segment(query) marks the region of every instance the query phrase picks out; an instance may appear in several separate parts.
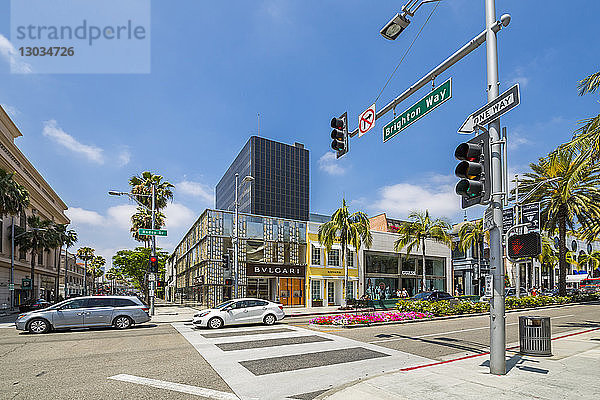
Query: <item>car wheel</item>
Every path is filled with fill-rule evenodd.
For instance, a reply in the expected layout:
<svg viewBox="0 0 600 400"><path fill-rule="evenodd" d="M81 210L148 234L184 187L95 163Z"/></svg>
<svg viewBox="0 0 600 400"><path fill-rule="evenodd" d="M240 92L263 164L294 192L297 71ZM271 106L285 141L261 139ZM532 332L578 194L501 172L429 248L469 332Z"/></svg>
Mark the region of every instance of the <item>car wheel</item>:
<svg viewBox="0 0 600 400"><path fill-rule="evenodd" d="M34 319L28 323L28 331L31 333L36 334L40 334L48 332L50 330L50 326L48 322L44 319L38 318L39 319Z"/></svg>
<svg viewBox="0 0 600 400"><path fill-rule="evenodd" d="M118 329L126 329L132 326L133 322L130 317L124 316L120 316L114 319L113 325Z"/></svg>
<svg viewBox="0 0 600 400"><path fill-rule="evenodd" d="M276 321L276 317L270 313L263 318L263 321L265 325L273 325Z"/></svg>
<svg viewBox="0 0 600 400"><path fill-rule="evenodd" d="M217 317L212 317L208 322L207 326L211 329L218 329L222 327L223 325L223 321L222 319Z"/></svg>

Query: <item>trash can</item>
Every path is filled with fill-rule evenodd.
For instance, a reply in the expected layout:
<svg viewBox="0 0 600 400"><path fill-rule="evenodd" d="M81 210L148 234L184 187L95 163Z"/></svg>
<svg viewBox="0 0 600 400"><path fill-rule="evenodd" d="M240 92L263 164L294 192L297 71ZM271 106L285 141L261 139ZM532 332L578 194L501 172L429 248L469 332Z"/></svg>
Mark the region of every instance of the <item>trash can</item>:
<svg viewBox="0 0 600 400"><path fill-rule="evenodd" d="M519 327L520 353L525 355L536 356L552 356L551 349L551 330L550 317L524 316L519 316Z"/></svg>

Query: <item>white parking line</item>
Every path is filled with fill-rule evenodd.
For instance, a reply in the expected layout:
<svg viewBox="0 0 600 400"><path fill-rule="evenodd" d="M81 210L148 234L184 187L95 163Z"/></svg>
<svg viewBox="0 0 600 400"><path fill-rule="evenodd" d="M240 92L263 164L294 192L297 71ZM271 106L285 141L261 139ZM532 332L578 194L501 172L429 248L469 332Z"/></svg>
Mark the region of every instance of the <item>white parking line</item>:
<svg viewBox="0 0 600 400"><path fill-rule="evenodd" d="M233 393L223 392L215 390L188 385L165 381L141 377L125 374L120 374L107 378L109 379L132 383L150 386L157 388L180 392L193 395L200 396L210 399L221 400L236 400L240 399Z"/></svg>
<svg viewBox="0 0 600 400"><path fill-rule="evenodd" d="M418 336L404 337L383 339L372 341L367 342L369 343L379 343L391 341L396 341L413 339L417 339L436 336L452 334L464 332L480 330L489 329L489 326L482 327L465 329L436 333L422 335ZM573 313L568 315L559 316L555 317L551 317L551 319L556 319L570 317L575 315ZM518 325L518 322L514 323L509 323L505 326Z"/></svg>

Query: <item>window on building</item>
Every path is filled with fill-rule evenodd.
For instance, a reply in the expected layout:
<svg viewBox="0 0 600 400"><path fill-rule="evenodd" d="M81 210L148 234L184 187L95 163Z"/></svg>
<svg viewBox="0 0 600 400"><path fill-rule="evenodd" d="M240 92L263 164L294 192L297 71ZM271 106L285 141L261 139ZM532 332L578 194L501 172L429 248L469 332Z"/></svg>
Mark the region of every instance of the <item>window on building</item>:
<svg viewBox="0 0 600 400"><path fill-rule="evenodd" d="M311 260L311 264L314 265L321 265L321 249L313 245L312 247L311 245L311 255L312 253Z"/></svg>
<svg viewBox="0 0 600 400"><path fill-rule="evenodd" d="M340 258L339 249L332 249L328 252L327 257L327 265L330 266L339 266L340 264Z"/></svg>
<svg viewBox="0 0 600 400"><path fill-rule="evenodd" d="M349 268L354 267L354 252L348 249L346 257L346 261L347 265Z"/></svg>
<svg viewBox="0 0 600 400"><path fill-rule="evenodd" d="M40 265L44 264L43 263L43 251L40 251L38 254L38 259L37 263Z"/></svg>
<svg viewBox="0 0 600 400"><path fill-rule="evenodd" d="M354 291L354 282L352 281L348 281L347 284L346 298L349 299L353 299L355 298Z"/></svg>
<svg viewBox="0 0 600 400"><path fill-rule="evenodd" d="M321 289L321 281L316 280L312 280L314 281L311 281L311 297L313 301L316 300L322 300Z"/></svg>
<svg viewBox="0 0 600 400"><path fill-rule="evenodd" d="M398 274L398 254L373 254L367 251L366 256L366 272L369 273Z"/></svg>

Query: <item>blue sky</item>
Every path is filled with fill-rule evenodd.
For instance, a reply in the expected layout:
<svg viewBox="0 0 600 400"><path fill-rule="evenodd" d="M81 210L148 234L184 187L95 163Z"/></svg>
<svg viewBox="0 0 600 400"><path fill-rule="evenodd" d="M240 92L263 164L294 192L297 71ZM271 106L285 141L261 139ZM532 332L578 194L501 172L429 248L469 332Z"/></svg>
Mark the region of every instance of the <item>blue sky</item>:
<svg viewBox="0 0 600 400"><path fill-rule="evenodd" d="M453 77L453 98L385 144L382 140L382 126L393 118L385 115L368 135L351 139L350 153L337 162L329 152L330 118L348 110L351 128L355 128L358 115L371 104L434 6L424 5L398 40L389 43L378 34L381 28L399 9L403 2L354 0L302 1L242 0L238 1L152 1L151 6L151 72L147 74L10 74L11 56L9 2L3 1L0 9L0 100L24 135L16 143L70 207L69 214L80 237L79 245L89 245L108 258L118 249L136 245L127 232L132 205L123 199L107 197L108 189L126 189L129 176L148 170L161 174L176 185L175 202L167 209L169 236L157 242L170 251L203 208L214 206L214 186L250 135L257 133L257 113L261 113L260 135L287 143L302 142L310 150L311 184L311 212L331 213L345 196L352 206L371 215L384 211L397 218L416 208L428 208L436 215L461 220L460 200L454 193L454 149L465 137L455 133L465 117L486 102L485 49L484 45L439 77L437 83ZM496 14L511 13L511 25L499 33L501 92L517 82L521 85L521 105L501 119L509 134L509 163L511 174L525 172L527 165L570 137L580 119L598 113L598 96L577 96L576 81L599 69L597 20L600 4L591 0L572 2L567 10L564 1L523 0L498 0ZM439 7L377 103L378 110L445 58L484 29L483 0L445 0ZM398 107L402 111L428 92L426 87ZM470 218L479 217L484 210L475 207L468 211Z"/></svg>

